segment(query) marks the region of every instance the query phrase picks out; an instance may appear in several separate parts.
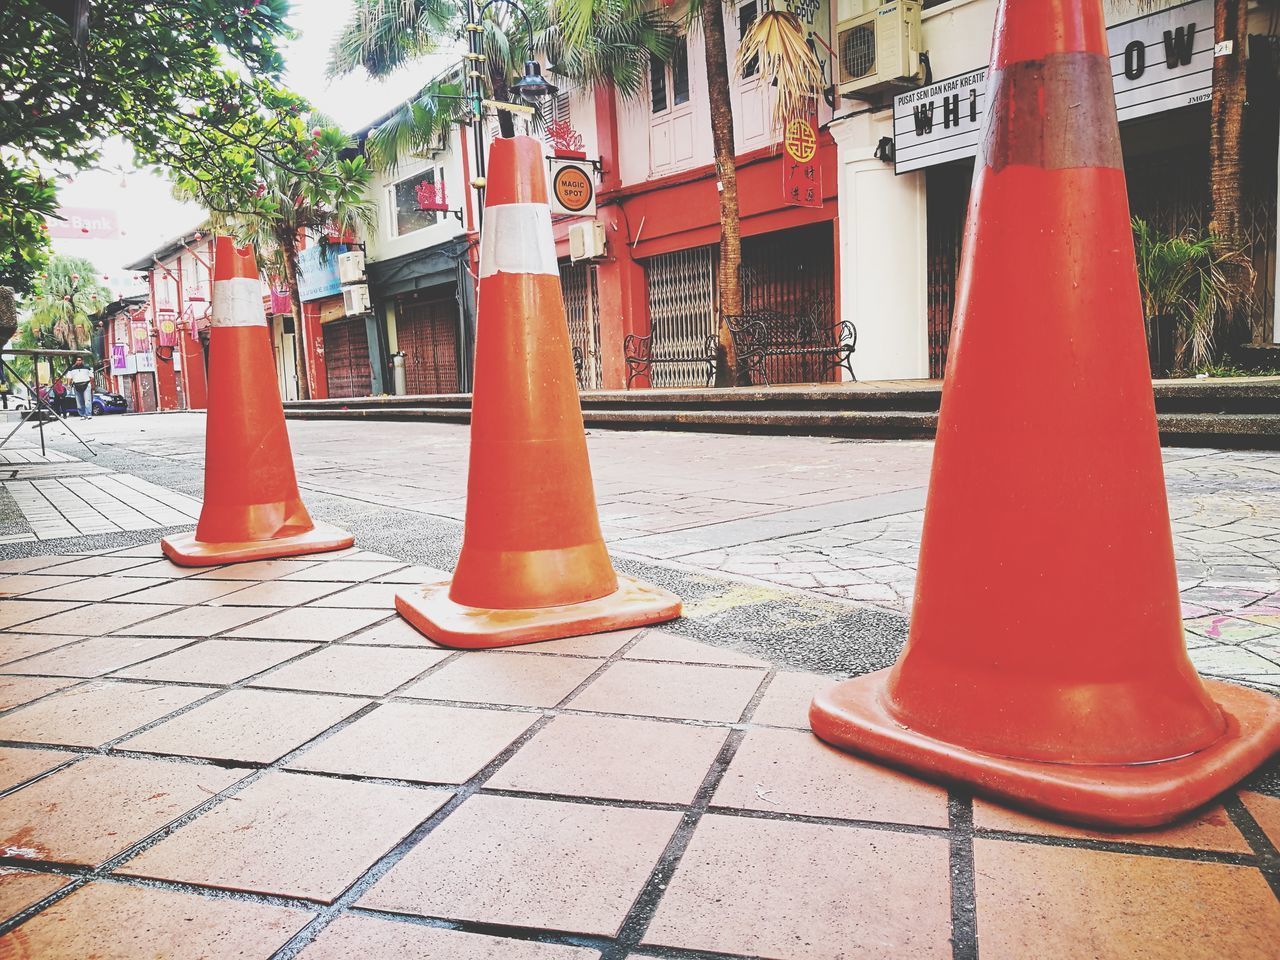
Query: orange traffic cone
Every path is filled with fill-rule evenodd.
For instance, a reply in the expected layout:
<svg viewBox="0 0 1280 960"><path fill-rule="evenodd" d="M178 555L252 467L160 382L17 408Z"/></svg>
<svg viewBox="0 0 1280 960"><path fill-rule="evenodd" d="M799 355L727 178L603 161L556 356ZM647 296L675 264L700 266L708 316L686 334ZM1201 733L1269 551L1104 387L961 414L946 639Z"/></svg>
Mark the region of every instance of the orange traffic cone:
<svg viewBox="0 0 1280 960"><path fill-rule="evenodd" d="M204 501L196 532L163 538L162 551L178 565L203 566L329 551L352 546L352 535L311 519L299 496L262 301L261 284L255 259L249 247L238 251L229 237L216 238L211 313L209 391L207 420Z"/></svg>
<svg viewBox="0 0 1280 960"><path fill-rule="evenodd" d="M644 625L680 616L680 598L661 589L614 573L600 530L554 248L540 142L528 136L495 140L491 147L480 260L480 283L467 509L461 554L452 581L428 585L397 595L396 608L416 628L438 643L461 648L497 647Z"/></svg>
<svg viewBox="0 0 1280 960"><path fill-rule="evenodd" d="M1260 692L1198 678L1186 654L1101 0L1002 0L997 14L986 118L966 231L961 281L927 503L913 615L907 646L895 667L841 683L815 697L810 714L812 730L829 743L1067 820L1117 827L1157 826L1211 799L1280 749L1280 702Z"/></svg>

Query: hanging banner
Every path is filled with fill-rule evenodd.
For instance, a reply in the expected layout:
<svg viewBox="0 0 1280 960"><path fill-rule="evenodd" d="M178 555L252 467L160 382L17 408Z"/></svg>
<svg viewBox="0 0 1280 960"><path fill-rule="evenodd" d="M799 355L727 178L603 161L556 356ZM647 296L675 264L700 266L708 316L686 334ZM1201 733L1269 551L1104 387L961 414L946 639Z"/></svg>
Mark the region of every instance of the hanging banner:
<svg viewBox="0 0 1280 960"><path fill-rule="evenodd" d="M167 347L175 346L177 342L177 335L176 314L172 311L159 311L157 317L157 341L160 346Z"/></svg>
<svg viewBox="0 0 1280 960"><path fill-rule="evenodd" d="M1107 35L1118 116L1121 122L1211 100L1214 50L1214 0L1193 0L1185 4L1109 27ZM982 68L899 95L894 102L895 172L900 174L959 159L976 156L986 107L987 67Z"/></svg>
<svg viewBox="0 0 1280 960"><path fill-rule="evenodd" d="M821 168L817 160L819 130L816 103L805 116L788 119L784 129L783 144L783 199L787 204L811 207L821 207L823 203Z"/></svg>
<svg viewBox="0 0 1280 960"><path fill-rule="evenodd" d="M122 344L113 344L111 348L111 372L115 375L122 375L131 372L128 368L128 355L126 347Z"/></svg>
<svg viewBox="0 0 1280 960"><path fill-rule="evenodd" d="M553 215L581 216L594 216L596 212L595 192L592 166L581 160L550 159L550 206Z"/></svg>
<svg viewBox="0 0 1280 960"><path fill-rule="evenodd" d="M147 321L134 319L131 324L130 332L131 352L137 354L149 352L151 344Z"/></svg>

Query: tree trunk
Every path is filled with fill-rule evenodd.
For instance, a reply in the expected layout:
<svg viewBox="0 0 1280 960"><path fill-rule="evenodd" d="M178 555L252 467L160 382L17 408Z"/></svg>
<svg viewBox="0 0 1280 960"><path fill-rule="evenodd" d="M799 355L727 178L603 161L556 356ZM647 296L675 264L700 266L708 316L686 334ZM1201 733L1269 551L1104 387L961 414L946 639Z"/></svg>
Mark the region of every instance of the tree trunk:
<svg viewBox="0 0 1280 960"><path fill-rule="evenodd" d="M741 242L732 105L725 36L723 0L703 0L701 22L706 51L709 102L715 162L719 182L721 227L719 249L719 313L717 362L715 383L718 387L739 385L743 382L731 336L725 319L726 315L740 315L742 311L742 296L740 280Z"/></svg>
<svg viewBox="0 0 1280 960"><path fill-rule="evenodd" d="M509 102L510 93L507 78L500 74L491 74L492 87L495 100L501 102ZM510 138L515 136L514 114L504 110L497 110L500 137Z"/></svg>
<svg viewBox="0 0 1280 960"><path fill-rule="evenodd" d="M1247 0L1215 0L1215 34L1217 42L1231 41L1232 53L1214 58L1211 109L1210 182L1212 198L1212 219L1208 229L1219 239L1222 249L1238 250L1244 245L1239 216L1243 205L1241 148L1246 92ZM1261 342L1261 327L1252 330L1254 340ZM1243 284L1246 280L1242 277L1231 277L1233 281Z"/></svg>
<svg viewBox="0 0 1280 960"><path fill-rule="evenodd" d="M310 394L306 360L306 339L304 331L303 308L297 278L297 258L298 254L296 236L292 228L282 228L277 235L277 240L283 252L285 278L294 318L294 332L295 363L299 400L310 400Z"/></svg>

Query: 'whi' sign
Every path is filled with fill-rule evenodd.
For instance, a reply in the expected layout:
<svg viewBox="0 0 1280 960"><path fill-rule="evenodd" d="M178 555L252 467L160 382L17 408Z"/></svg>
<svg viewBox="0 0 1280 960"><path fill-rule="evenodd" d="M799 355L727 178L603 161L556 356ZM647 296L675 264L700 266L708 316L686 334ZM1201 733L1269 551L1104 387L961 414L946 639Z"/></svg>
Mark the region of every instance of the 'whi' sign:
<svg viewBox="0 0 1280 960"><path fill-rule="evenodd" d="M1210 100L1214 51L1214 0L1193 0L1189 3L1108 28L1108 41L1119 119L1123 121ZM986 105L987 67L899 95L894 104L895 171L902 173L976 155Z"/></svg>

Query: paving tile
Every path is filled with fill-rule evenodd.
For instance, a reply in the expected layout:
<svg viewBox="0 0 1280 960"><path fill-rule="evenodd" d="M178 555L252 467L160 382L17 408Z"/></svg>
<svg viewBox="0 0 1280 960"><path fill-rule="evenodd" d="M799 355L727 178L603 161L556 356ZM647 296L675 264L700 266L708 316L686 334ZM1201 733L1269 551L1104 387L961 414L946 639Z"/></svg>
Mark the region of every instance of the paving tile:
<svg viewBox="0 0 1280 960"><path fill-rule="evenodd" d="M385 649L372 647L332 645L255 680L251 686L374 696L382 696L405 684L450 655L446 650Z"/></svg>
<svg viewBox="0 0 1280 960"><path fill-rule="evenodd" d="M614 936L678 824L680 813L481 795L471 797L402 859L358 902L362 906L440 917Z"/></svg>
<svg viewBox="0 0 1280 960"><path fill-rule="evenodd" d="M444 649L439 647L400 617L397 616L387 621L364 630L344 640L343 644L361 644L421 647Z"/></svg>
<svg viewBox="0 0 1280 960"><path fill-rule="evenodd" d="M726 730L674 723L605 716L568 716L555 717L497 771L486 787L575 796L668 803L691 803L728 735Z"/></svg>
<svg viewBox="0 0 1280 960"><path fill-rule="evenodd" d="M375 582L413 585L437 582L448 580L450 576L448 572L426 566L414 565L374 577Z"/></svg>
<svg viewBox="0 0 1280 960"><path fill-rule="evenodd" d="M29 872L7 867L0 867L0 921L7 920L43 899L70 882L70 878L53 874ZM0 947L5 942L0 939ZM21 958L23 953L15 956Z"/></svg>
<svg viewBox="0 0 1280 960"><path fill-rule="evenodd" d="M92 755L0 799L0 851L5 856L96 866L191 810L249 772L206 765L185 764L123 757Z"/></svg>
<svg viewBox="0 0 1280 960"><path fill-rule="evenodd" d="M112 556L132 557L140 558L157 559L163 558L163 550L157 541L156 543L128 547L110 552Z"/></svg>
<svg viewBox="0 0 1280 960"><path fill-rule="evenodd" d="M1241 800L1274 846L1280 850L1280 798L1243 790L1240 794Z"/></svg>
<svg viewBox="0 0 1280 960"><path fill-rule="evenodd" d="M233 564L197 573L199 579L217 579L251 581L260 581L273 580L316 565L317 561L311 560L277 559Z"/></svg>
<svg viewBox="0 0 1280 960"><path fill-rule="evenodd" d="M108 555L77 558L50 568L50 572L60 576L65 575L84 576L88 577L120 573L148 564L147 558L139 558Z"/></svg>
<svg viewBox="0 0 1280 960"><path fill-rule="evenodd" d="M387 610L299 608L285 610L230 632L230 636L273 639L286 639L329 642L359 630L388 616Z"/></svg>
<svg viewBox="0 0 1280 960"><path fill-rule="evenodd" d="M37 633L78 634L97 636L110 633L159 616L174 610L172 605L146 604L104 604L94 603L67 610L23 625L23 632Z"/></svg>
<svg viewBox="0 0 1280 960"><path fill-rule="evenodd" d="M223 633L258 618L270 615L272 610L268 608L245 606L193 606L122 631L123 633L183 637L208 637ZM269 635L263 635L268 639L282 639Z"/></svg>
<svg viewBox="0 0 1280 960"><path fill-rule="evenodd" d="M853 957L872 957L950 960L950 921L949 848L945 838L884 831L710 815L701 820L644 938L645 944L794 960L846 960Z"/></svg>
<svg viewBox="0 0 1280 960"><path fill-rule="evenodd" d="M230 799L209 810L120 868L120 873L331 902L362 873L448 800L447 792L270 771Z"/></svg>
<svg viewBox="0 0 1280 960"><path fill-rule="evenodd" d="M813 698L819 690L825 689L836 682L833 678L815 674L786 672L778 672L769 683L751 718L753 723L775 726L809 729L808 711Z"/></svg>
<svg viewBox="0 0 1280 960"><path fill-rule="evenodd" d="M508 711L482 710L424 704L390 703L380 706L288 763L290 769L433 783L462 783L471 778L537 720L536 715Z"/></svg>
<svg viewBox="0 0 1280 960"><path fill-rule="evenodd" d="M362 708L368 701L349 698L269 691L241 689L229 691L198 707L121 743L121 749L256 763L271 763Z"/></svg>
<svg viewBox="0 0 1280 960"><path fill-rule="evenodd" d="M52 585L45 589L28 595L30 599L98 602L131 594L154 584L153 580L123 576L111 577L99 576L92 576L59 585ZM129 603L136 598L130 597Z"/></svg>
<svg viewBox="0 0 1280 960"><path fill-rule="evenodd" d="M25 573L37 570L47 569L77 558L66 555L46 555L7 559L0 562L0 574L14 574Z"/></svg>
<svg viewBox="0 0 1280 960"><path fill-rule="evenodd" d="M41 601L0 599L0 629L5 629L21 624L27 623L78 607L79 603L68 601ZM81 631L73 630L66 632L77 633ZM23 626L24 632L29 628Z"/></svg>
<svg viewBox="0 0 1280 960"><path fill-rule="evenodd" d="M225 605L290 607L303 604L339 589L341 585L322 582L287 582L276 580L250 584L242 581L204 581L196 580L192 583L201 582L216 583L226 586L235 586L235 592L207 601L214 605Z"/></svg>
<svg viewBox="0 0 1280 960"><path fill-rule="evenodd" d="M166 582L156 583L153 579L150 586L129 595L128 600L134 602L148 602L184 605L206 603L233 592L240 591L243 585L237 581L222 581L187 578Z"/></svg>
<svg viewBox="0 0 1280 960"><path fill-rule="evenodd" d="M130 577L147 578L158 580L172 580L193 577L200 575L208 576L210 572L208 568L194 567L185 567L174 563L167 559L154 559L140 565L129 568L124 573Z"/></svg>
<svg viewBox="0 0 1280 960"><path fill-rule="evenodd" d="M977 929L983 960L1016 960L1043 955L1045 944L1052 944L1054 960L1089 960L1144 956L1177 958L1181 960L1274 960L1276 943L1280 943L1280 905L1260 872L1248 867L979 839L974 846L977 899Z"/></svg>
<svg viewBox="0 0 1280 960"><path fill-rule="evenodd" d="M63 678L59 679L36 677L22 677L0 676L0 710L6 710L33 701L74 684L78 681L73 678Z"/></svg>
<svg viewBox="0 0 1280 960"><path fill-rule="evenodd" d="M766 674L764 670L685 664L620 661L612 664L567 706L577 709L648 716L730 722L737 721Z"/></svg>
<svg viewBox="0 0 1280 960"><path fill-rule="evenodd" d="M428 699L543 707L555 706L596 670L602 661L586 659L499 652L468 652L461 655L401 692L401 696Z"/></svg>
<svg viewBox="0 0 1280 960"><path fill-rule="evenodd" d="M24 658L85 639L84 635L44 635L13 633L0 633L0 664Z"/></svg>
<svg viewBox="0 0 1280 960"><path fill-rule="evenodd" d="M0 791L7 790L44 772L74 759L80 755L68 752L25 748L1 747L0 752Z"/></svg>
<svg viewBox="0 0 1280 960"><path fill-rule="evenodd" d="M404 566L403 562L395 561L388 562L338 559L325 561L285 575L284 580L335 581L355 583L366 581L378 576L384 576Z"/></svg>
<svg viewBox="0 0 1280 960"><path fill-rule="evenodd" d="M765 662L759 659L728 648L713 646L695 641L670 633L658 631L650 631L626 653L625 658L707 664L756 666L766 666Z"/></svg>
<svg viewBox="0 0 1280 960"><path fill-rule="evenodd" d="M264 904L199 896L147 887L103 883L90 885L74 892L0 940L0 956L77 960L139 960L144 957L171 960L243 960L269 957L312 918L309 913Z"/></svg>
<svg viewBox="0 0 1280 960"><path fill-rule="evenodd" d="M199 642L170 654L118 671L115 676L162 681L201 683L220 685L234 683L314 649L314 645L291 642L281 642L214 639Z"/></svg>
<svg viewBox="0 0 1280 960"><path fill-rule="evenodd" d="M1175 825L1155 830L1112 832L1099 831L1046 821L1029 814L1013 810L980 799L974 801L974 825L979 829L1068 838L1097 840L1178 848L1250 853L1251 848L1220 805L1206 809Z"/></svg>
<svg viewBox="0 0 1280 960"><path fill-rule="evenodd" d="M899 772L854 757L828 746L809 733L802 731L757 729L747 732L711 802L715 806L833 818L912 824L945 828L948 824L946 790Z"/></svg>
<svg viewBox="0 0 1280 960"><path fill-rule="evenodd" d="M57 693L0 717L0 740L96 747L124 735L212 693L211 688L167 686L100 680Z"/></svg>
<svg viewBox="0 0 1280 960"><path fill-rule="evenodd" d="M323 597L312 602L311 607L343 607L384 609L389 612L395 610L395 594L403 587L395 584L371 583L362 583Z"/></svg>
<svg viewBox="0 0 1280 960"><path fill-rule="evenodd" d="M646 628L633 628L603 633L571 637L537 643L526 648L529 653L548 653L606 658L612 656Z"/></svg>
<svg viewBox="0 0 1280 960"><path fill-rule="evenodd" d="M28 674L67 677L96 677L166 653L188 642L185 638L117 636L91 638L78 643L62 646L50 651L6 664L0 670L5 674Z"/></svg>
<svg viewBox="0 0 1280 960"><path fill-rule="evenodd" d="M0 597L13 597L54 587L75 582L80 578L73 576L44 576L36 574L17 574L0 577Z"/></svg>
<svg viewBox="0 0 1280 960"><path fill-rule="evenodd" d="M593 960L600 957L599 951L577 947L508 939L355 915L344 915L327 927L315 941L298 955L300 960L351 960L358 957L403 960L539 960Z"/></svg>

